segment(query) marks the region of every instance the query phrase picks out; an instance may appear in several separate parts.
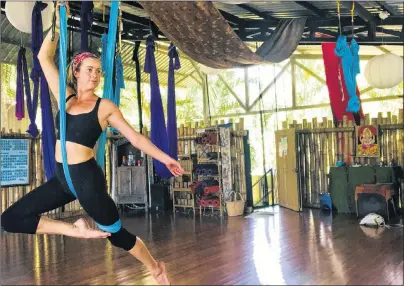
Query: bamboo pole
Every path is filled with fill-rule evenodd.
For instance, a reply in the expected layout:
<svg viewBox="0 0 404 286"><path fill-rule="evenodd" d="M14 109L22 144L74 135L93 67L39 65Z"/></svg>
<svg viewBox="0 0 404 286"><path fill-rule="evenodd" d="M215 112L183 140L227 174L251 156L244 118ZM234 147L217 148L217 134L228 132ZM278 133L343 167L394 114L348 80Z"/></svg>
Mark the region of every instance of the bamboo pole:
<svg viewBox="0 0 404 286"><path fill-rule="evenodd" d="M397 136L400 131L401 130L393 130L391 137L392 145L392 159L395 164L397 164L399 160L399 155L397 145L398 140L398 136ZM393 115L392 118L392 124L397 124L398 122L398 120L397 115Z"/></svg>
<svg viewBox="0 0 404 286"><path fill-rule="evenodd" d="M344 132L342 136L343 136L343 163L344 161L347 165L349 163L348 160L348 153L349 155L348 146L349 141L348 143L349 134L348 132ZM347 127L348 125L348 119L346 115L343 116L343 122L342 120L343 127Z"/></svg>
<svg viewBox="0 0 404 286"><path fill-rule="evenodd" d="M328 161L327 142L328 144L327 136L324 132L321 135L321 149L322 157L321 166L322 186L322 193L327 193L327 171L329 167L328 165ZM327 121L328 123L327 117L323 117L322 125L322 129L327 127Z"/></svg>
<svg viewBox="0 0 404 286"><path fill-rule="evenodd" d="M404 164L404 130L402 129L401 128L398 132L398 146L397 144L398 150L398 154L399 158L398 162L400 166L403 166ZM398 120L398 124L404 124L404 114L403 109L400 109L399 111Z"/></svg>
<svg viewBox="0 0 404 286"><path fill-rule="evenodd" d="M350 160L349 164L353 164L355 162L354 141L355 135L355 131L352 131L350 135L348 141L348 152ZM349 120L348 123L348 127L353 127L354 125L354 124L352 120Z"/></svg>
<svg viewBox="0 0 404 286"><path fill-rule="evenodd" d="M328 144L327 142L328 152L329 167L335 165L335 154L334 142L336 142L332 139L336 136L335 135L334 133L328 133L327 136ZM328 128L332 128L333 124L332 120L328 120L327 127ZM329 170L329 169L330 168L326 169Z"/></svg>

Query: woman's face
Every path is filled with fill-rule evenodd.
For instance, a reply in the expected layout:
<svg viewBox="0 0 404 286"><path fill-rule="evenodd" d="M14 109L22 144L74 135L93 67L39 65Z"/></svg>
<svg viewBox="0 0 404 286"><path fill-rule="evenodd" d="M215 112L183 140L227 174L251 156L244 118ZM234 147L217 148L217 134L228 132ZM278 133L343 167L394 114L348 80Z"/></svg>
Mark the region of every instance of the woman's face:
<svg viewBox="0 0 404 286"><path fill-rule="evenodd" d="M79 68L79 71L75 71L74 75L77 79L77 85L78 89L87 90L95 90L100 82L100 80L102 73L101 64L99 59L89 57L83 60Z"/></svg>

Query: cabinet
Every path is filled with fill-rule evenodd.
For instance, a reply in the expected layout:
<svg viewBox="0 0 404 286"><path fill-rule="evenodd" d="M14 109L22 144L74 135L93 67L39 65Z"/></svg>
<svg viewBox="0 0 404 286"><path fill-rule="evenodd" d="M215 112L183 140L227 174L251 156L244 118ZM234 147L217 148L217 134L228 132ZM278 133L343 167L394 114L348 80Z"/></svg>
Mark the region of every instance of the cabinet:
<svg viewBox="0 0 404 286"><path fill-rule="evenodd" d="M123 166L117 168L117 174L118 180L117 184L116 201L117 204L143 204L147 205L148 200L147 199L146 169L145 166Z"/></svg>

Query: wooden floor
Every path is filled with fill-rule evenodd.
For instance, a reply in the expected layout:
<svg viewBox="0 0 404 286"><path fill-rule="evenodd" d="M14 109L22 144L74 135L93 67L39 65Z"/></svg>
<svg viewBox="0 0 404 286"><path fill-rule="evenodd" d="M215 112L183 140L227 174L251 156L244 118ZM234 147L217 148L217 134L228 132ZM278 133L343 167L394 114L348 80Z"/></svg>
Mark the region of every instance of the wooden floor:
<svg viewBox="0 0 404 286"><path fill-rule="evenodd" d="M343 215L326 215L316 210L308 210L300 214L281 208L275 208L274 215L255 215L249 218L235 217L222 220L213 217L193 218L177 214L174 219L172 215L157 215L133 214L125 215L122 220L127 229L142 237L156 257L166 262L170 279L173 285L228 285L293 284L297 285L352 284L403 285L403 228L379 229L361 228L356 218ZM52 235L41 236L13 234L1 232L1 285L45 284L82 285L151 285L153 281L143 266L127 253L111 246L107 240L83 240Z"/></svg>

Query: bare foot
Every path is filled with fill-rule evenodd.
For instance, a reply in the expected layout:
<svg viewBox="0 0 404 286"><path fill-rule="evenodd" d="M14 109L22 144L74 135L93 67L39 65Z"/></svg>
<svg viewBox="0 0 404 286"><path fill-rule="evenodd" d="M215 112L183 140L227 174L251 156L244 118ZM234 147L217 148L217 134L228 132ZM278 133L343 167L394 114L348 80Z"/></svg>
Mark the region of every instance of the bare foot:
<svg viewBox="0 0 404 286"><path fill-rule="evenodd" d="M104 232L100 230L96 230L89 227L88 223L82 218L80 218L74 223L75 237L84 238L106 238L110 236L111 234L107 232Z"/></svg>
<svg viewBox="0 0 404 286"><path fill-rule="evenodd" d="M168 277L165 264L161 261L158 261L157 264L158 264L158 268L157 272L153 274L153 276L156 281L158 285L171 285L168 279Z"/></svg>

